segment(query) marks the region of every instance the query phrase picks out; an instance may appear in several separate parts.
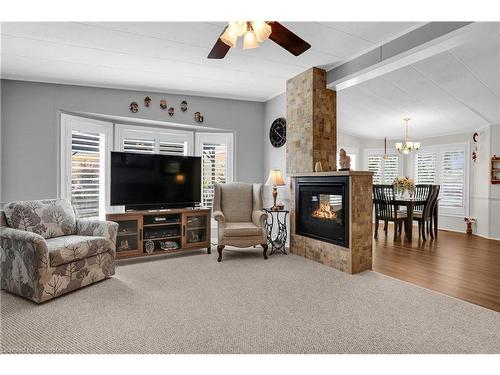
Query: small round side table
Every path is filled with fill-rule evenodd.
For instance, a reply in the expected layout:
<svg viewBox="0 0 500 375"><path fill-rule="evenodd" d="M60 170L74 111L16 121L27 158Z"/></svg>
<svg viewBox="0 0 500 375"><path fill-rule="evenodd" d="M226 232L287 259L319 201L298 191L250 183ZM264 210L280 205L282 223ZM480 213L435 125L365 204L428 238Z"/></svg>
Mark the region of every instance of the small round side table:
<svg viewBox="0 0 500 375"><path fill-rule="evenodd" d="M289 212L288 210L274 210L266 208L264 209L268 214L266 225L267 227L267 237L269 242L271 246L271 252L268 254L273 255L277 250L286 255L287 225L286 219ZM273 239L273 230L276 224L277 226L277 232L275 237Z"/></svg>

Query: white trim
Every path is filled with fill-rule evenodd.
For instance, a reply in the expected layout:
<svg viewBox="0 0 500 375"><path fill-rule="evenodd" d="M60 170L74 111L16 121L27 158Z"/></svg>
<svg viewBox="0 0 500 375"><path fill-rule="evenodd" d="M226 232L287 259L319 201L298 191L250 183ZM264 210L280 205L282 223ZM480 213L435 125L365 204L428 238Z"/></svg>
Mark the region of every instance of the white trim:
<svg viewBox="0 0 500 375"><path fill-rule="evenodd" d="M211 141L215 143L224 143L228 144L228 155L229 155L227 167L227 181L232 183L234 176L234 159L235 151L234 138L234 134L231 132L222 133L222 132L215 133L209 132L195 132L195 156L202 156L202 149L201 144L205 141Z"/></svg>
<svg viewBox="0 0 500 375"><path fill-rule="evenodd" d="M66 199L71 200L71 162L69 162L71 154L71 134L73 130L88 131L99 133L104 135L105 139L104 146L104 190L105 194L104 201L104 212L100 212L101 218L104 218L104 214L110 210L110 190L109 186L110 176L110 152L113 146L113 123L70 115L61 113L60 124L60 149L59 179L60 197Z"/></svg>

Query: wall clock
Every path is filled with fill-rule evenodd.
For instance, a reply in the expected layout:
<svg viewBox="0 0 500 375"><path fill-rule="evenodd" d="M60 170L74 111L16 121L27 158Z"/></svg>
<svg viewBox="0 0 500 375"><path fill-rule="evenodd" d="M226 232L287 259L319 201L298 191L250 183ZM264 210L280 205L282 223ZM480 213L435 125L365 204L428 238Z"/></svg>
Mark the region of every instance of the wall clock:
<svg viewBox="0 0 500 375"><path fill-rule="evenodd" d="M278 119L274 120L270 128L269 139L270 137L270 142L273 146L277 148L281 147L285 144L286 140L286 119L284 118L276 118Z"/></svg>

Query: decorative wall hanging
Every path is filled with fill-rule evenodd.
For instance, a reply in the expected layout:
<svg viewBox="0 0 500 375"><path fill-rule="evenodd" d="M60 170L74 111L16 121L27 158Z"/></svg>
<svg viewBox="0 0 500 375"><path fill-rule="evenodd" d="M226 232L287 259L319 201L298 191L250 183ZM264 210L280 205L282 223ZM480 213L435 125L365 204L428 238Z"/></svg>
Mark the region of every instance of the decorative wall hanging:
<svg viewBox="0 0 500 375"><path fill-rule="evenodd" d="M136 113L138 112L139 108L139 106L137 102L131 102L130 104L130 108L131 112Z"/></svg>
<svg viewBox="0 0 500 375"><path fill-rule="evenodd" d="M168 113L170 116L174 116L175 111L174 107L171 107L168 109Z"/></svg>
<svg viewBox="0 0 500 375"><path fill-rule="evenodd" d="M493 155L491 159L491 184L500 184L500 156Z"/></svg>
<svg viewBox="0 0 500 375"><path fill-rule="evenodd" d="M204 119L200 112L195 112L194 117L195 122L202 123Z"/></svg>
<svg viewBox="0 0 500 375"><path fill-rule="evenodd" d="M183 112L187 111L188 107L187 101L183 100L181 103L181 106L180 107L182 112Z"/></svg>
<svg viewBox="0 0 500 375"><path fill-rule="evenodd" d="M144 100L144 103L145 107L149 107L152 99L148 96L146 96Z"/></svg>
<svg viewBox="0 0 500 375"><path fill-rule="evenodd" d="M388 156L387 151L387 137L385 137L384 140L384 154L383 159L386 160L390 157Z"/></svg>
<svg viewBox="0 0 500 375"><path fill-rule="evenodd" d="M472 137L473 143L472 158L473 162L476 162L477 158L477 151L478 133L476 132L474 132Z"/></svg>
<svg viewBox="0 0 500 375"><path fill-rule="evenodd" d="M161 99L160 102L160 108L164 110L167 109L167 101L165 99Z"/></svg>

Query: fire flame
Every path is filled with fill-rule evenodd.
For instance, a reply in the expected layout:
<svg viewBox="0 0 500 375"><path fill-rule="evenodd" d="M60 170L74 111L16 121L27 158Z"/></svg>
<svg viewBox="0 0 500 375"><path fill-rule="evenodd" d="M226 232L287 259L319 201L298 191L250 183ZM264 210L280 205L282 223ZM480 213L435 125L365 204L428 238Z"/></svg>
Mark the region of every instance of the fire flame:
<svg viewBox="0 0 500 375"><path fill-rule="evenodd" d="M335 219L337 218L337 214L336 212L332 210L331 206L327 203L320 203L320 207L313 212L312 215L314 218L331 219Z"/></svg>

